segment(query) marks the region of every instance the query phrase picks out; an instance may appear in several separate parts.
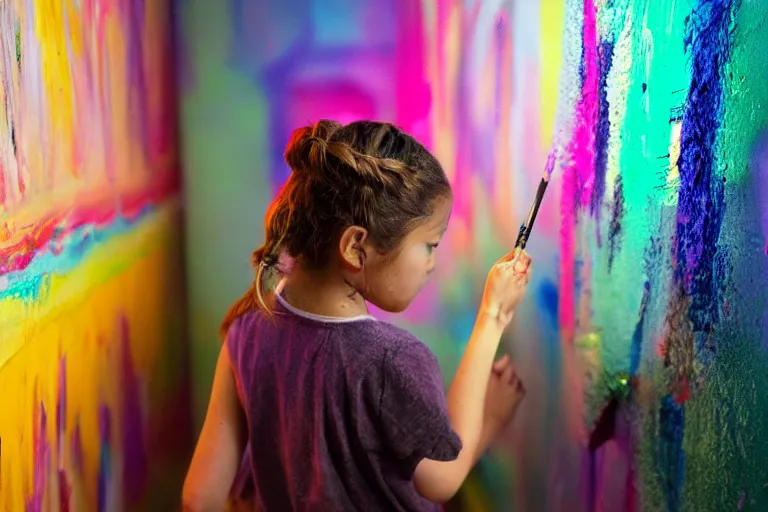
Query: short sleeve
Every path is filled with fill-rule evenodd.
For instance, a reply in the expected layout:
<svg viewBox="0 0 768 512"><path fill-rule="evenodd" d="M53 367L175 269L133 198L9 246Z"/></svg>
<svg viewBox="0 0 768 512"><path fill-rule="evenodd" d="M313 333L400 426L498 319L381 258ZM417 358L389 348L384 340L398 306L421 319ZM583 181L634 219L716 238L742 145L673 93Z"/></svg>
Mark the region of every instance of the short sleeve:
<svg viewBox="0 0 768 512"><path fill-rule="evenodd" d="M441 461L449 461L457 458L462 446L460 438L452 429L448 416L444 389L438 362L428 347L416 339L389 351L384 358L382 366L382 385L379 409L379 419L387 450L411 473L423 458Z"/></svg>

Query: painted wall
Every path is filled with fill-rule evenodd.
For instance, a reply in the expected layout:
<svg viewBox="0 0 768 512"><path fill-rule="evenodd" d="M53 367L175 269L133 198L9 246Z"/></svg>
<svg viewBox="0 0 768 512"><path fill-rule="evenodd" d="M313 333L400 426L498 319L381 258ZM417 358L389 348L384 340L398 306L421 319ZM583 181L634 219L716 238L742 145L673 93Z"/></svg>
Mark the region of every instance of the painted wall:
<svg viewBox="0 0 768 512"><path fill-rule="evenodd" d="M0 267L0 510L170 510L176 501L190 440L183 295L174 89L169 2L7 0L0 4Z"/></svg>
<svg viewBox="0 0 768 512"><path fill-rule="evenodd" d="M595 0L457 1L356 0L228 1L221 6L202 0L180 1L179 69L188 206L188 248L197 425L202 419L218 346L216 330L227 307L249 285L249 252L261 242L264 207L288 172L280 156L292 128L329 116L343 121L364 117L393 121L416 136L437 153L454 185L456 201L435 281L397 322L421 336L439 356L447 378L453 374L466 341L487 268L512 245L552 147L557 165L529 248L538 264L529 299L504 343L515 358L530 391L517 421L472 477L458 501L466 510L763 510L768 504L768 353L768 248L768 163L764 131L768 126L768 4L754 0Z"/></svg>

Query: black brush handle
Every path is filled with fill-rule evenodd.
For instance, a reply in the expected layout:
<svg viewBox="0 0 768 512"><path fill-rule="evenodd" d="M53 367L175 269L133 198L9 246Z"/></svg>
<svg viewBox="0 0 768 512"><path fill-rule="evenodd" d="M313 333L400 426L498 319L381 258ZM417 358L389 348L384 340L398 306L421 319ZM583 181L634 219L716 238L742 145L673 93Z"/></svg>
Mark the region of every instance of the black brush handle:
<svg viewBox="0 0 768 512"><path fill-rule="evenodd" d="M515 248L525 249L533 227L539 209L549 182L543 178L542 178L537 191L536 196L530 210L526 221L522 224L515 244Z"/></svg>

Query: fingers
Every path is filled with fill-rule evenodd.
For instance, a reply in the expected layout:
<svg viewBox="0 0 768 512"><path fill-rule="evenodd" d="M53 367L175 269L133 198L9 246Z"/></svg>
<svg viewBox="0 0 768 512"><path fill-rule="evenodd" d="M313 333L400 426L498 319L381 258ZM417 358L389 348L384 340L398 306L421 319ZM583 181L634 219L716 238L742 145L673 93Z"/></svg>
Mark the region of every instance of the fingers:
<svg viewBox="0 0 768 512"><path fill-rule="evenodd" d="M520 379L513 367L513 369L512 374L507 382L511 387L516 389L520 380Z"/></svg>
<svg viewBox="0 0 768 512"><path fill-rule="evenodd" d="M528 253L517 248L500 259L497 263L499 267L505 270L511 270L516 274L530 272L532 265L532 259Z"/></svg>
<svg viewBox="0 0 768 512"><path fill-rule="evenodd" d="M512 364L507 364L503 369L499 377L502 383L510 383L512 379L515 374L514 365Z"/></svg>
<svg viewBox="0 0 768 512"><path fill-rule="evenodd" d="M528 271L531 265L532 260L529 254L523 251L517 259L514 264L514 269L516 273L523 273Z"/></svg>
<svg viewBox="0 0 768 512"><path fill-rule="evenodd" d="M512 251L508 253L499 260L499 263L505 263L514 261L523 251L518 247L517 247Z"/></svg>
<svg viewBox="0 0 768 512"><path fill-rule="evenodd" d="M513 365L510 364L511 370L509 373L509 379L504 381L513 389L519 393L525 393L525 387L520 376L519 375Z"/></svg>
<svg viewBox="0 0 768 512"><path fill-rule="evenodd" d="M492 366L493 372L497 374L501 374L505 368L509 365L511 360L508 354L505 354L495 361Z"/></svg>

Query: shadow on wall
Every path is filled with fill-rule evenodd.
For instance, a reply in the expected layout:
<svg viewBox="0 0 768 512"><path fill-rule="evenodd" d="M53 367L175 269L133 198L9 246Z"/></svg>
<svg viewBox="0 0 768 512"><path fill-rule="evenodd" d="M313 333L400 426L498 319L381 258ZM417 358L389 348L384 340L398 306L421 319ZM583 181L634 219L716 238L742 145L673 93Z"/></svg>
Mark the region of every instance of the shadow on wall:
<svg viewBox="0 0 768 512"><path fill-rule="evenodd" d="M765 170L754 149L768 122L767 4L733 0L511 1L407 0L265 1L232 0L220 5L198 0L179 2L179 68L188 208L188 250L196 423L200 425L218 349L217 327L226 310L250 283L249 254L260 243L265 206L289 172L280 156L292 129L324 117L346 121L364 116L391 121L415 135L439 156L457 196L446 242L440 245L438 277L406 314L394 320L420 336L437 353L447 377L453 373L467 337L486 270L511 244L539 181L547 152L554 145L560 158L529 248L538 263L529 298L506 342L530 391L515 424L473 475L456 505L467 510L759 510L767 505L768 429L765 423L768 326L768 275Z"/></svg>
<svg viewBox="0 0 768 512"><path fill-rule="evenodd" d="M179 198L170 2L68 2L55 6L49 2L4 2L0 7L0 89L3 97L0 126L0 390L0 510L170 510L177 502L190 442Z"/></svg>

